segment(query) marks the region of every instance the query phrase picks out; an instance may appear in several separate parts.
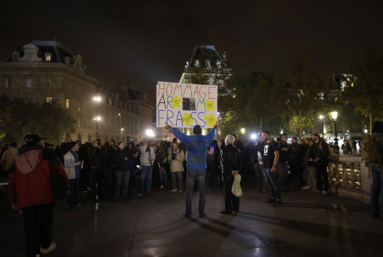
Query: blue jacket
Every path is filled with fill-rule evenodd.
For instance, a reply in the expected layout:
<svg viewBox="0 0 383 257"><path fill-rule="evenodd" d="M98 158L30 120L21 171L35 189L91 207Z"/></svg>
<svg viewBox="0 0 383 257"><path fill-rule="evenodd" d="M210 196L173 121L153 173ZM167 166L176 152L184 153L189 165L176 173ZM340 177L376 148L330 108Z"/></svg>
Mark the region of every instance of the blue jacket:
<svg viewBox="0 0 383 257"><path fill-rule="evenodd" d="M207 152L207 147L213 139L215 135L215 127L205 136L200 135L188 136L184 134L173 127L172 131L175 136L185 145L187 146L187 168L193 170L205 170L207 166L206 162Z"/></svg>

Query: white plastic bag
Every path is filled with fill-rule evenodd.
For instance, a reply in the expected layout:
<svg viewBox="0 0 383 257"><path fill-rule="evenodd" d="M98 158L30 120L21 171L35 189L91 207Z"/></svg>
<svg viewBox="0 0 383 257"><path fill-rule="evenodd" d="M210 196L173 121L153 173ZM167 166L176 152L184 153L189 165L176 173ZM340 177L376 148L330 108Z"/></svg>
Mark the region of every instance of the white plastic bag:
<svg viewBox="0 0 383 257"><path fill-rule="evenodd" d="M232 188L232 193L237 197L239 197L243 195L242 190L240 184L241 179L241 175L237 174L235 177Z"/></svg>

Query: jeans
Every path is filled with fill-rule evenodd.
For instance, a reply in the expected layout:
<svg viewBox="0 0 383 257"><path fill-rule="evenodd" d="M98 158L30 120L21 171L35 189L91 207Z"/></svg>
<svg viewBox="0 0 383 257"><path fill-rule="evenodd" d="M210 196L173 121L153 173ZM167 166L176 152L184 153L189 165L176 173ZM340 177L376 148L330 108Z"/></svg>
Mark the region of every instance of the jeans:
<svg viewBox="0 0 383 257"><path fill-rule="evenodd" d="M186 190L185 194L186 202L186 215L192 215L192 196L194 184L194 181L198 182L197 183L198 190L199 194L199 215L205 215L205 204L206 200L205 195L205 187L206 171L204 170L194 170L188 169L187 171L186 182Z"/></svg>
<svg viewBox="0 0 383 257"><path fill-rule="evenodd" d="M146 192L148 193L151 191L152 177L153 166L142 166L141 179L141 188L144 193L145 189L145 180L146 182Z"/></svg>
<svg viewBox="0 0 383 257"><path fill-rule="evenodd" d="M178 179L178 185L179 185L178 189L183 189L183 172L181 171L177 171L179 172L171 172L172 178L173 189L177 189L177 177Z"/></svg>
<svg viewBox="0 0 383 257"><path fill-rule="evenodd" d="M40 245L44 250L50 247L52 240L53 216L53 211L55 206L55 202L51 203L45 204L26 207L22 209L22 215L24 223L24 228L26 244L26 257L32 256L34 257L40 253Z"/></svg>
<svg viewBox="0 0 383 257"><path fill-rule="evenodd" d="M288 170L288 164L286 162L282 161L278 161L277 168L277 172L278 178L281 188L287 187L286 186L286 182Z"/></svg>
<svg viewBox="0 0 383 257"><path fill-rule="evenodd" d="M115 191L115 197L117 200L120 196L121 192L122 191L122 195L124 199L125 198L127 197L129 182L130 175L130 171L115 171L116 186ZM122 190L121 189L121 183L122 185Z"/></svg>
<svg viewBox="0 0 383 257"><path fill-rule="evenodd" d="M95 200L96 196L97 194L99 198L101 195L102 197L103 187L103 181L102 172L101 168L95 167L91 167L91 179L92 181L91 186L92 192L92 196Z"/></svg>
<svg viewBox="0 0 383 257"><path fill-rule="evenodd" d="M266 180L267 183L269 187L271 195L271 198L278 199L276 200L281 200L281 189L280 185L278 181L278 173L276 172L271 172L271 168L264 168L263 170Z"/></svg>
<svg viewBox="0 0 383 257"><path fill-rule="evenodd" d="M321 191L322 189L322 175L324 184L323 191L328 191L329 184L328 177L327 168L328 164L326 163L316 163L316 167L317 185L317 190Z"/></svg>
<svg viewBox="0 0 383 257"><path fill-rule="evenodd" d="M232 178L224 180L224 184L225 202L225 211L229 213L233 212L231 211L238 212L239 212L239 197L236 197L232 192L232 186L234 182L234 176L231 176Z"/></svg>
<svg viewBox="0 0 383 257"><path fill-rule="evenodd" d="M67 197L67 204L69 207L73 207L79 204L79 198L80 182L80 178L76 178L74 179L69 179L69 185L70 189L69 194Z"/></svg>
<svg viewBox="0 0 383 257"><path fill-rule="evenodd" d="M263 171L263 164L260 164L259 162L254 164L255 173L256 177L257 189L262 189L267 190L267 186L265 178Z"/></svg>
<svg viewBox="0 0 383 257"><path fill-rule="evenodd" d="M372 165L371 169L372 181L370 198L371 208L371 213L376 215L380 214L381 217L383 217L383 177L382 172L380 169L379 165L374 165L370 164ZM380 204L379 203L379 198L381 195Z"/></svg>

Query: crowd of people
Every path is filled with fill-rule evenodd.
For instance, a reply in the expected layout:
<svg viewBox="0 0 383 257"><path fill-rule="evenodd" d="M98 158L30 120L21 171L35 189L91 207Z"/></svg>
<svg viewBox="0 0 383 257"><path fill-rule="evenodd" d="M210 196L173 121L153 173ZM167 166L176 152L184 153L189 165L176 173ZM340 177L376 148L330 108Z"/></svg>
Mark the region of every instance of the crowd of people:
<svg viewBox="0 0 383 257"><path fill-rule="evenodd" d="M205 137L200 126L193 127L193 136L188 136L167 124L165 128L171 129L175 137L173 142L146 140L137 143L128 137L127 143L111 140L102 145L100 138L83 144L68 137L56 148L37 135L29 134L25 136L25 143L19 149L13 141L6 151L2 151L1 163L3 175L9 176L9 188L12 209L22 210L26 236L27 256L38 256L54 250L56 245L52 240L52 220L55 201L51 178L54 172L61 176L66 192L66 200L68 209L82 206L80 194L89 191L93 201L105 200L105 190L113 193L115 201L128 201L129 197L135 196L140 199L166 188L175 194L185 192L186 207L185 218L192 218L192 195L193 189L199 192L199 217L205 217L206 187L211 191L218 187L222 189L225 197L225 207L221 214L237 214L240 210L240 198L231 191L235 178L240 174L255 173L255 191L261 193L271 193L266 202L276 207L282 207L282 196L290 184L305 190L325 196L329 194L329 185L327 169L336 145L327 144L318 134L312 134L310 139L302 139L292 138L291 143L287 141L287 135L283 134L275 141L267 130L257 140L243 142L234 134L229 135L219 144L214 138L218 124ZM383 216L383 204L376 203L379 199L377 191L381 192L382 188L378 188L378 179L383 183L381 168L375 165L372 169L374 179L371 197L373 214ZM348 143L344 142L342 148L345 153L350 154L352 150ZM383 144L376 143L376 147L383 153ZM383 133L383 124L377 133Z"/></svg>

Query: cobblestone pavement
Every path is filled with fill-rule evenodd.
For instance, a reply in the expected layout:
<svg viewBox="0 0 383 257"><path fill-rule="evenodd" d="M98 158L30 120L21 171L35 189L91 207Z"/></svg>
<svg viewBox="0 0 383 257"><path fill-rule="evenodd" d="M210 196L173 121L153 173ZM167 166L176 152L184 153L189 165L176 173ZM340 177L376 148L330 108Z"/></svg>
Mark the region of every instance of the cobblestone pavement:
<svg viewBox="0 0 383 257"><path fill-rule="evenodd" d="M114 256L118 257L169 256L209 257L214 256L226 257L233 256L350 256L383 256L383 221L370 217L369 205L356 201L333 195L323 196L300 190L292 186L282 195L284 207L274 207L264 202L270 196L266 193L256 193L252 187L246 184L243 188L244 193L240 201L240 213L236 215L222 215L218 212L224 208L224 197L221 189L217 188L207 194L206 209L207 217L201 218L197 217L198 203L198 192L193 193L193 218L189 220L183 217L185 209L184 193L171 193L169 189L156 192L142 200L131 197L128 202L114 202L111 194L97 204L89 199L89 193L82 194L83 207L70 210L66 209L65 201L57 201L54 217L54 239L57 243L57 249L48 256ZM0 200L0 257L25 256L25 246L22 220L19 213L11 209L7 199L3 196Z"/></svg>

